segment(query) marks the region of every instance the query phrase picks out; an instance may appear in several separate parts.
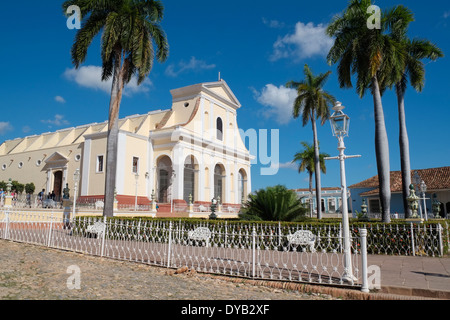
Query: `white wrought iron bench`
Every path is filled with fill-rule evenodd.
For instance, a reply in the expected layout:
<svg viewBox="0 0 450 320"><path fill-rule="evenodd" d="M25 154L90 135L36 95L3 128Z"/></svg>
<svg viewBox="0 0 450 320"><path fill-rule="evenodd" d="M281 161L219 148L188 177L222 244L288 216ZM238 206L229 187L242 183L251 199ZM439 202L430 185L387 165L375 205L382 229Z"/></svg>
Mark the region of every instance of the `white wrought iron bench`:
<svg viewBox="0 0 450 320"><path fill-rule="evenodd" d="M206 241L206 247L209 247L209 243L211 236L211 232L208 228L204 227L201 227L197 228L193 231L189 231L188 233L188 237L190 240L199 241Z"/></svg>
<svg viewBox="0 0 450 320"><path fill-rule="evenodd" d="M235 213L235 208L234 208L230 206L229 205L227 209L229 213Z"/></svg>
<svg viewBox="0 0 450 320"><path fill-rule="evenodd" d="M104 202L102 201L98 201L96 202L95 203L95 210L103 209L104 207Z"/></svg>
<svg viewBox="0 0 450 320"><path fill-rule="evenodd" d="M94 234L98 236L98 237L102 237L104 234L106 230L106 224L102 222L96 222L96 223L87 227L86 232L88 234Z"/></svg>
<svg viewBox="0 0 450 320"><path fill-rule="evenodd" d="M315 245L316 237L311 231L305 230L300 230L291 235L288 235L287 238L290 246L291 245L309 246L311 252L315 252Z"/></svg>

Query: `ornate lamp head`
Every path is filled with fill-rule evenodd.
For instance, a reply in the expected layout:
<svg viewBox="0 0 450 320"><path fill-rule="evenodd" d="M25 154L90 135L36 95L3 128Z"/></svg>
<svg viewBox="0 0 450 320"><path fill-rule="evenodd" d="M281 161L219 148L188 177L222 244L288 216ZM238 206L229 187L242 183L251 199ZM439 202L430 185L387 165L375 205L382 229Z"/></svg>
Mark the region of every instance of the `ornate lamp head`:
<svg viewBox="0 0 450 320"><path fill-rule="evenodd" d="M334 136L339 137L343 137L348 136L349 130L349 126L350 118L342 111L345 107L338 101L333 108L334 112L330 119L333 135Z"/></svg>

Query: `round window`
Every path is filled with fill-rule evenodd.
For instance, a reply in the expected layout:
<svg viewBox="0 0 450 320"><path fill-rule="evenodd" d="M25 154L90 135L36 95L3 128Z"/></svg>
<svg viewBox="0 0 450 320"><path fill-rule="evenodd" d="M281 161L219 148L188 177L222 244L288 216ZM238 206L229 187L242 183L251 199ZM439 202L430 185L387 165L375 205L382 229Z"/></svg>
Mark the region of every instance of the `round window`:
<svg viewBox="0 0 450 320"><path fill-rule="evenodd" d="M2 170L6 170L7 166L8 165L4 164L2 166Z"/></svg>
<svg viewBox="0 0 450 320"><path fill-rule="evenodd" d="M42 160L37 160L36 162L36 166L38 166L38 167L42 164Z"/></svg>
<svg viewBox="0 0 450 320"><path fill-rule="evenodd" d="M79 154L78 153L75 157L75 161L77 161L77 162L81 160L81 155Z"/></svg>
<svg viewBox="0 0 450 320"><path fill-rule="evenodd" d="M24 164L23 162L19 162L18 167L18 168L22 168Z"/></svg>

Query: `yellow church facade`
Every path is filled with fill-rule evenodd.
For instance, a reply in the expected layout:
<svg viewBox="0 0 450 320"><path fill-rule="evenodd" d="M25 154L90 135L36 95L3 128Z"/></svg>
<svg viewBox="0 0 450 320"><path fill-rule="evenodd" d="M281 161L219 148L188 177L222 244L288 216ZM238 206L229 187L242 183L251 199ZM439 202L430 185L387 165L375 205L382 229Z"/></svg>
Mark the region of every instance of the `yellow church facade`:
<svg viewBox="0 0 450 320"><path fill-rule="evenodd" d="M119 204L135 203L137 197L139 205L149 204L152 198L162 207L170 205L172 211L174 207L183 212L191 202L197 208L208 207L214 197L226 208L237 208L251 191L251 156L241 137L237 121L237 112L242 106L225 81L221 80L216 82L203 83L176 89L171 91L173 101L171 109L153 111L143 115L129 116L120 120L119 124L118 151L116 181L116 191ZM0 181L15 180L21 183L35 183L36 193L44 189L46 193L53 191L57 197L62 195L63 190L67 183L72 195L74 188L73 174L78 169L80 173L80 178L77 197L83 201L103 199L105 182L107 122L98 123L7 141L0 145Z"/></svg>

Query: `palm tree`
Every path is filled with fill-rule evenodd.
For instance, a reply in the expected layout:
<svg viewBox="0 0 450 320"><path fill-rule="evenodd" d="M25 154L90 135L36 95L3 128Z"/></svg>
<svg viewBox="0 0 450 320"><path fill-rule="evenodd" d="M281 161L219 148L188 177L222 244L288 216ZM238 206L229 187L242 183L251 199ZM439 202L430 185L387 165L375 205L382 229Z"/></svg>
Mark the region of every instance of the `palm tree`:
<svg viewBox="0 0 450 320"><path fill-rule="evenodd" d="M389 147L382 102L383 89L381 85L388 76L398 77L399 71L398 65L401 65L404 58L404 52L399 44L392 38L385 34L386 29L394 17L390 16L396 12L383 13L381 21L381 29L369 29L366 24L370 16L367 10L371 4L371 0L351 0L347 8L342 15L334 17L327 29L327 34L335 39L334 44L329 53L327 59L330 65L338 62L338 77L341 88L352 88L352 75L357 74L356 89L361 99L370 88L373 98L375 121L375 148L377 164L382 215L383 222L390 222L390 203L391 199L390 178Z"/></svg>
<svg viewBox="0 0 450 320"><path fill-rule="evenodd" d="M409 24L414 21L413 13L407 8L403 6L398 6L390 10L396 12L395 16L397 20L391 22L390 31L390 36L397 42L401 44L406 55L402 65L400 65L400 78L393 78L387 79L389 86L395 85L398 104L399 122L399 139L401 166L403 201L406 218L412 214L408 204L407 198L409 195L409 187L411 184L411 170L409 148L409 142L406 123L405 104L405 95L408 83L408 78L411 85L416 91L420 92L423 90L425 79L425 68L422 59L429 59L433 61L444 56L441 50L435 45L429 41L420 39L409 39L407 35ZM399 75L395 71L392 75Z"/></svg>
<svg viewBox="0 0 450 320"><path fill-rule="evenodd" d="M330 115L329 108L335 103L336 99L330 94L322 89L331 74L331 71L314 76L308 65L304 65L304 73L305 79L299 82L291 81L287 83L286 87L296 89L298 95L294 102L293 109L293 115L295 119L301 116L303 125L306 126L310 120L311 122L313 131L314 143L314 168L316 187L317 215L318 219L322 219L321 205L321 190L320 167L320 157L316 120L320 120L322 126L327 121Z"/></svg>
<svg viewBox="0 0 450 320"><path fill-rule="evenodd" d="M304 148L303 151L296 153L292 162L292 163L297 162L298 164L298 169L299 173L307 171L309 175L309 187L310 197L313 193L312 186L312 179L315 172L315 148L311 145L306 142L301 142ZM325 153L320 153L319 158L320 168L323 173L326 174L325 158L330 156ZM310 213L310 217L312 217L313 209L311 198L309 199Z"/></svg>
<svg viewBox="0 0 450 320"><path fill-rule="evenodd" d="M116 176L117 150L119 126L118 128L118 120L121 100L124 87L131 80L133 76L137 76L138 84L142 83L149 74L152 68L154 57L160 62L167 60L169 48L166 36L160 25L163 18L163 4L157 0L111 0L107 1L101 0L70 0L63 3L64 13L70 5L76 5L80 8L83 19L83 26L77 33L71 51L72 61L77 69L86 59L88 49L94 38L103 30L101 41L102 80L106 81L112 77L111 100L110 98L105 181L105 197L104 216L112 217ZM156 47L156 54L154 48L154 43Z"/></svg>
<svg viewBox="0 0 450 320"><path fill-rule="evenodd" d="M242 210L239 216L241 220L277 221L298 221L304 217L306 211L296 193L292 190L288 190L285 186L278 185L273 187L268 187L265 189L261 189L252 194L249 195L249 199L244 203Z"/></svg>

